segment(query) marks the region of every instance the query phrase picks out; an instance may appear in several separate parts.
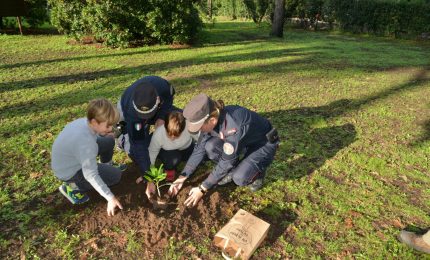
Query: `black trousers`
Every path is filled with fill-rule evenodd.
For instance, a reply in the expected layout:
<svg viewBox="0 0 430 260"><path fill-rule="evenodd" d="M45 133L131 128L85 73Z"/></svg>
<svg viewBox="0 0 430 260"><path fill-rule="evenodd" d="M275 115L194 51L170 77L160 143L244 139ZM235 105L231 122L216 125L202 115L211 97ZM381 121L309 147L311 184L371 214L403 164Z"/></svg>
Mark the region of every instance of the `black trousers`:
<svg viewBox="0 0 430 260"><path fill-rule="evenodd" d="M186 149L182 150L167 150L161 149L159 153L157 158L160 159L164 166L165 171L166 170L176 170L177 165L182 161L187 161L190 156L191 155L194 148L194 143L190 143L192 144Z"/></svg>

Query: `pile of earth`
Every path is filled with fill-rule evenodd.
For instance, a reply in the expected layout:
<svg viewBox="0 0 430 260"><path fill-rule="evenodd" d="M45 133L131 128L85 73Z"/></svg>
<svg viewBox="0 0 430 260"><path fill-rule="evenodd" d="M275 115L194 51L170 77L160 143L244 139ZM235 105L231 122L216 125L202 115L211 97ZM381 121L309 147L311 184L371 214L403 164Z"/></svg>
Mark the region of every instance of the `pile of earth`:
<svg viewBox="0 0 430 260"><path fill-rule="evenodd" d="M225 187L214 189L206 194L202 200L195 207L189 208L183 204L186 199L191 188L196 186L204 180L207 174L195 174L196 176L189 179L176 197L170 199L166 209L154 209L152 204L145 195L145 184L136 184L135 180L139 176L137 168L133 164L124 173L120 183L110 188L123 205L123 210L117 211L114 216L108 216L106 210L106 202L95 192L88 193L91 199L88 204L80 206L75 210L82 212L80 219L69 228L74 233L87 233L91 234L92 239L85 244L94 249L92 253L101 256L111 256L124 257L130 238L130 233L134 234L134 239L139 242L138 250L144 259L157 257L164 255L169 246L169 240L176 241L192 240L194 244L203 241L211 241L216 231L224 226L239 208L237 204L229 200L229 195L234 186ZM161 193L167 193L168 185L161 188ZM195 251L194 247L178 250L185 251L189 250ZM187 252L198 257L199 252Z"/></svg>

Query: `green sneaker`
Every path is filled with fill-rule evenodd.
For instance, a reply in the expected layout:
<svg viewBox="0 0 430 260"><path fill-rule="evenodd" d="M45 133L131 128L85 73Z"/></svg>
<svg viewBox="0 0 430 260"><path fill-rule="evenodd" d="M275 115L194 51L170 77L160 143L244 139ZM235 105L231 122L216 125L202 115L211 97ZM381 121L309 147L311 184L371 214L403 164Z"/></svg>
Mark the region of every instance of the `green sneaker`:
<svg viewBox="0 0 430 260"><path fill-rule="evenodd" d="M59 187L59 191L73 204L81 204L87 202L89 199L89 197L84 193L79 192L79 190L75 189L72 188L70 184L64 183Z"/></svg>

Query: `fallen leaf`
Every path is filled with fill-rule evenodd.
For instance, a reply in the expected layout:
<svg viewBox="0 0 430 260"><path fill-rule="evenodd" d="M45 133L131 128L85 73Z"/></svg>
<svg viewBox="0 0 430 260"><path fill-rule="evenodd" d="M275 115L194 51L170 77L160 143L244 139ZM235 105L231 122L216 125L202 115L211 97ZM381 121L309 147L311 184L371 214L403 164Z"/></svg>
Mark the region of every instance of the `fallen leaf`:
<svg viewBox="0 0 430 260"><path fill-rule="evenodd" d="M97 243L96 242L92 242L90 245L94 250L98 250L99 249Z"/></svg>
<svg viewBox="0 0 430 260"><path fill-rule="evenodd" d="M79 259L82 260L87 260L88 254L89 253L84 252L86 253L81 254Z"/></svg>
<svg viewBox="0 0 430 260"><path fill-rule="evenodd" d="M44 200L45 203L48 204L52 203L54 200L56 196L54 195L48 195Z"/></svg>
<svg viewBox="0 0 430 260"><path fill-rule="evenodd" d="M348 229L351 229L353 226L353 222L351 218L346 218L344 222L345 223L345 227Z"/></svg>
<svg viewBox="0 0 430 260"><path fill-rule="evenodd" d="M397 228L402 229L404 228L404 226L399 219L394 219L390 221L393 226Z"/></svg>
<svg viewBox="0 0 430 260"><path fill-rule="evenodd" d="M191 251L191 253L196 251L196 247L192 245L188 245L187 248L190 253Z"/></svg>
<svg viewBox="0 0 430 260"><path fill-rule="evenodd" d="M361 216L362 214L356 211L352 210L349 211L350 216L356 218Z"/></svg>
<svg viewBox="0 0 430 260"><path fill-rule="evenodd" d="M30 174L30 178L35 179L41 177L43 174L39 172L33 172L31 173Z"/></svg>
<svg viewBox="0 0 430 260"><path fill-rule="evenodd" d="M383 233L381 231L377 231L376 234L382 241L386 241L387 240Z"/></svg>
<svg viewBox="0 0 430 260"><path fill-rule="evenodd" d="M92 243L96 240L98 239L95 237L93 238L92 238L88 240L85 241L84 244L86 246Z"/></svg>
<svg viewBox="0 0 430 260"><path fill-rule="evenodd" d="M104 229L100 232L105 236L110 237L116 236L117 234L111 231Z"/></svg>
<svg viewBox="0 0 430 260"><path fill-rule="evenodd" d="M119 235L117 239L118 244L122 247L126 245L127 241L127 238L124 236Z"/></svg>

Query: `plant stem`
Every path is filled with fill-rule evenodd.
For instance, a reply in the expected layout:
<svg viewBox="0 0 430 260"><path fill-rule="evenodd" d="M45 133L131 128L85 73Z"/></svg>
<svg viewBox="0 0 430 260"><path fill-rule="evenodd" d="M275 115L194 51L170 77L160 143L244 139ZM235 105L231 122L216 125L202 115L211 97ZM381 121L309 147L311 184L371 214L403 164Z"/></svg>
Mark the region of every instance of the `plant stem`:
<svg viewBox="0 0 430 260"><path fill-rule="evenodd" d="M161 198L160 189L158 188L160 188L158 184L158 182L156 182L156 185L159 197Z"/></svg>

